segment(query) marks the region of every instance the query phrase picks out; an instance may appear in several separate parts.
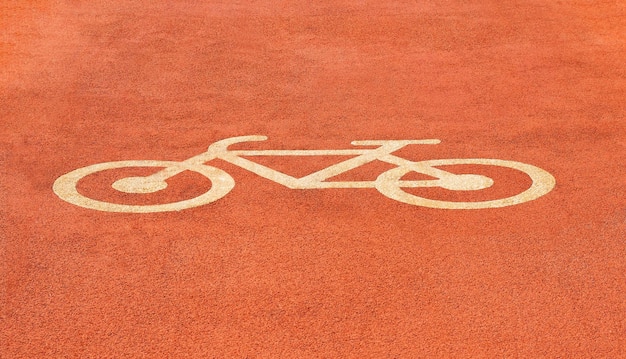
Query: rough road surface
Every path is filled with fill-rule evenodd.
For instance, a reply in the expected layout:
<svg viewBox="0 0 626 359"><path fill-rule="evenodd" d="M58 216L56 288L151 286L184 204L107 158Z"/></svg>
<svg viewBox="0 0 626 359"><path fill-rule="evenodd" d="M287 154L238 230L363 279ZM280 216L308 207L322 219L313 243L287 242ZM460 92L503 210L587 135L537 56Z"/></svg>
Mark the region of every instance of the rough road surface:
<svg viewBox="0 0 626 359"><path fill-rule="evenodd" d="M5 0L0 10L0 358L626 358L626 8L621 1L507 1L473 0L427 1L29 1ZM355 149L371 154L382 144L350 145L355 140L425 140L441 140L378 152L363 163L342 162L360 155ZM237 143L210 159L208 146L225 138L267 135L267 141ZM173 210L133 213L133 209L196 198L209 192L204 203L186 202ZM481 209L443 208L442 203L479 203L495 201ZM332 178L296 179L330 166ZM171 162L127 162L90 168L94 164L143 160ZM441 159L475 159L467 162L422 162ZM478 163L475 158L510 161ZM503 163L519 163L532 166L506 167Z"/></svg>

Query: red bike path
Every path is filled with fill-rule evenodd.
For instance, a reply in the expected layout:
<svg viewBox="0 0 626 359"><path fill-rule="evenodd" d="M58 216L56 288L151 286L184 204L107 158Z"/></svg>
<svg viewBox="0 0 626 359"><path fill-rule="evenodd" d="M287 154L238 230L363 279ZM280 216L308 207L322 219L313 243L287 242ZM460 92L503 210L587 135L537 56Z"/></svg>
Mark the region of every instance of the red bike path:
<svg viewBox="0 0 626 359"><path fill-rule="evenodd" d="M6 1L0 7L0 358L626 358L626 124L626 8L618 1L276 1ZM58 198L51 188L58 176L91 164L124 160L183 160L202 152L214 141L241 135L268 135L266 142L237 145L243 149L348 149L352 140L441 139L440 145L410 145L396 153L405 159L490 158L518 161L540 167L555 176L556 187L536 200L502 208L450 210L414 206L388 199L373 188L293 190L220 160L210 163L233 176L236 187L219 201L182 211L148 214L103 212L75 206ZM524 174L476 167L457 170L488 171L496 184L488 190L459 195L442 189L423 189L423 195L470 201L510 196L530 186ZM258 160L283 172L301 176L336 162L337 158L271 158ZM149 197L156 202L197 196L211 184L187 172L170 184L171 191ZM118 194L105 185L121 174L112 172L79 184L79 191L108 201L142 201ZM390 167L377 161L342 175L341 180L371 180Z"/></svg>

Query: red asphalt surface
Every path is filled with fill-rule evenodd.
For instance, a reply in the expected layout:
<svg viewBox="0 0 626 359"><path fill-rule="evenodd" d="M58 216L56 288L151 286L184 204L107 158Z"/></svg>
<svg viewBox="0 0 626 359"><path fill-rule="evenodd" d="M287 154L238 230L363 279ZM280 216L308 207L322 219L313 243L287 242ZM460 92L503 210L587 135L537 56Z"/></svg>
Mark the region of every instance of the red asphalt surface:
<svg viewBox="0 0 626 359"><path fill-rule="evenodd" d="M0 146L0 358L626 358L626 64L626 7L622 1L248 1L3 1L0 9ZM556 178L556 189L536 200L503 208L472 210L433 209L396 202L372 188L293 190L220 160L209 163L230 173L237 183L230 193L216 202L178 212L143 214L101 212L66 203L51 190L56 178L75 169L100 162L147 159L181 161L202 152L216 140L243 135L267 135L269 141L238 145L238 149L347 149L353 140L441 138L441 145L411 145L396 153L407 159L492 158L518 161L543 168ZM169 190L153 195L120 195L108 185L124 171L112 170L79 183L81 193L107 201L166 202L196 196L212 185L201 177L186 172L172 179ZM529 187L529 179L519 172L473 167L469 171L489 171L495 187L463 195L440 189L422 189L424 195L459 200L508 197ZM272 158L257 159L285 173L301 176L337 161L333 158ZM373 163L341 176L343 180L372 180L391 165Z"/></svg>

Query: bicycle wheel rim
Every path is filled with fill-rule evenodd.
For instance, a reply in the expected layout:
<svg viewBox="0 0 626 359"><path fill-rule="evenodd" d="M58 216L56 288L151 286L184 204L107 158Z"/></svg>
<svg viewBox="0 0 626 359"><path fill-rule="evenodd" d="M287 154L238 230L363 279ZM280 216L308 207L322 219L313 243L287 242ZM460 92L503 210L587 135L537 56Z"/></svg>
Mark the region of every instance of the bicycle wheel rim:
<svg viewBox="0 0 626 359"><path fill-rule="evenodd" d="M216 201L226 195L233 188L235 183L231 176L222 170L214 167L201 165L188 166L180 162L169 161L136 160L134 161L125 161L107 162L88 166L77 169L59 177L53 185L53 190L56 195L67 202L81 207L100 211L124 213L148 213L178 211L199 206ZM79 180L88 175L105 170L127 167L180 167L200 174L208 178L212 183L211 187L206 193L191 199L170 203L150 205L136 205L120 204L101 201L89 198L79 193L76 187Z"/></svg>

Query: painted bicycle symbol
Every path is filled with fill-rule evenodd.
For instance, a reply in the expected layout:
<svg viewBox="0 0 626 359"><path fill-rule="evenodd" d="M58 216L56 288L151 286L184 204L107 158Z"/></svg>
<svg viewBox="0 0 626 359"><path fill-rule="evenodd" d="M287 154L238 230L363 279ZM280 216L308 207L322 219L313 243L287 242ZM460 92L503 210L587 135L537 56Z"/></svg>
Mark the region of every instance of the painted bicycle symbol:
<svg viewBox="0 0 626 359"><path fill-rule="evenodd" d="M505 207L530 201L549 193L555 187L555 179L551 174L535 166L519 162L496 159L447 159L411 161L392 154L405 146L421 144L437 144L441 141L436 139L414 140L371 140L350 142L354 146L379 146L375 148L362 148L331 150L229 150L229 146L243 142L268 140L266 136L241 136L221 140L211 144L206 152L182 161L135 160L100 163L77 169L59 177L53 185L53 191L62 199L75 205L89 209L112 212L142 213L178 211L211 203L223 197L233 189L235 181L227 172L204 163L217 159L223 160L292 189L367 188L375 188L386 197L408 204L433 208L450 209L473 209ZM208 191L194 198L171 203L144 205L110 203L86 197L77 190L77 183L84 177L102 171L130 167L152 167L161 168L157 173L142 177L128 177L117 180L111 185L115 190L133 194L153 193L166 189L168 179L185 171L193 171L206 177L213 183ZM478 174L454 174L441 168L450 165L484 165L504 167L523 172L533 181L528 189L510 197L484 201L460 202L424 198L405 191L403 188L438 187L454 191L477 191L491 187L494 182L491 178ZM245 158L256 156L355 156L300 178L293 177ZM376 160L397 166L382 173L373 181L326 181L330 178ZM416 172L435 178L427 180L401 180L409 172Z"/></svg>

